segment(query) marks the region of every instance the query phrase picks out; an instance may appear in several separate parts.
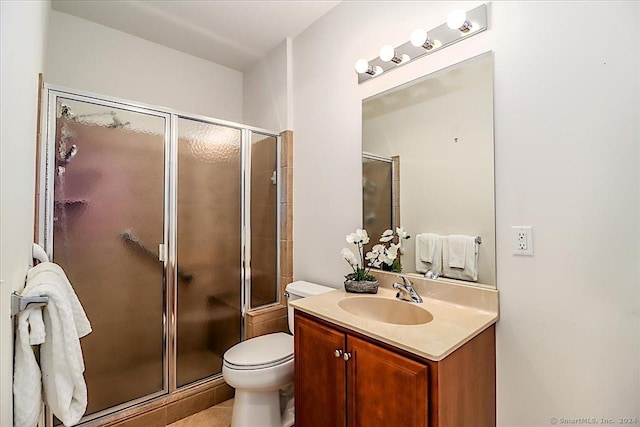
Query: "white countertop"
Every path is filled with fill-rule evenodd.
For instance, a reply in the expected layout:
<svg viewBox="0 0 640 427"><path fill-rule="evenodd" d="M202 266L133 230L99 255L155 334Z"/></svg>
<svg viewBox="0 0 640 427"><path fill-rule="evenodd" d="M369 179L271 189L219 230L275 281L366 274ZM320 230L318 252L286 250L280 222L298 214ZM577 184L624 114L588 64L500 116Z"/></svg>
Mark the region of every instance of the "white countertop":
<svg viewBox="0 0 640 427"><path fill-rule="evenodd" d="M380 286L376 295L366 294L348 293L343 290L338 290L289 302L295 309L407 351L433 361L440 361L494 323L498 320L498 291L491 290L487 298L495 298L495 304L490 304L489 307L480 308L428 297L428 292L424 294L416 287L423 298L423 303L405 302L424 308L434 316L429 323L414 325L400 325L371 320L348 312L337 304L347 298L370 296L395 300L396 291Z"/></svg>

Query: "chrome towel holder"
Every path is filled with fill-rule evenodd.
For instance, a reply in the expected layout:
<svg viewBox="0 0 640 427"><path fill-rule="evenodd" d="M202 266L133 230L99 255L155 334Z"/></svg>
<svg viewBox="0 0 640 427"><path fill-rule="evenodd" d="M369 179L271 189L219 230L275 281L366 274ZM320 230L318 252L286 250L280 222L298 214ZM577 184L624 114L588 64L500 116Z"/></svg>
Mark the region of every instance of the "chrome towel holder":
<svg viewBox="0 0 640 427"><path fill-rule="evenodd" d="M45 307L48 303L48 297L46 296L23 297L14 292L11 295L11 316L14 316L30 308L39 307ZM49 259L44 249L38 244L34 243L32 249L32 258L41 262L49 262ZM29 266L33 268L33 261Z"/></svg>

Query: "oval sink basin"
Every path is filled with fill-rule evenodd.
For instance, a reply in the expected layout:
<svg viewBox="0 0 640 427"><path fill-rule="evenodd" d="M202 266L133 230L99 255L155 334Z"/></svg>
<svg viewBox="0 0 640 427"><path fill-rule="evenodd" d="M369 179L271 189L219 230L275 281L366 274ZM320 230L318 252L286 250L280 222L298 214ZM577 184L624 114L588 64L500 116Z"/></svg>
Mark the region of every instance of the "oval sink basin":
<svg viewBox="0 0 640 427"><path fill-rule="evenodd" d="M416 325L428 323L433 319L433 315L428 311L409 302L375 297L350 297L339 302L338 306L342 309L352 314L368 319L386 323L402 325Z"/></svg>

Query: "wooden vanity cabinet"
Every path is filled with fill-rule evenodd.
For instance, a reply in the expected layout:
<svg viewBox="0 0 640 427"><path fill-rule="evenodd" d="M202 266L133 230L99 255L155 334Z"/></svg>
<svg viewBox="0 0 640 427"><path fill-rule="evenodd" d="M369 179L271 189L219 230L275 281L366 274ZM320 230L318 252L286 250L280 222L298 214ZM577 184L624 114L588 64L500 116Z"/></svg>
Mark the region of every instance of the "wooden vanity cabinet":
<svg viewBox="0 0 640 427"><path fill-rule="evenodd" d="M495 331L493 325L440 362L430 361L303 313L295 311L295 393L296 427L376 427L387 426L418 427L495 427Z"/></svg>
<svg viewBox="0 0 640 427"><path fill-rule="evenodd" d="M306 318L296 312L294 324L294 338L295 346L294 350L295 406L295 426L346 426L346 374L345 363L342 357L342 351L345 347L345 335L321 323ZM335 350L340 350L336 357Z"/></svg>

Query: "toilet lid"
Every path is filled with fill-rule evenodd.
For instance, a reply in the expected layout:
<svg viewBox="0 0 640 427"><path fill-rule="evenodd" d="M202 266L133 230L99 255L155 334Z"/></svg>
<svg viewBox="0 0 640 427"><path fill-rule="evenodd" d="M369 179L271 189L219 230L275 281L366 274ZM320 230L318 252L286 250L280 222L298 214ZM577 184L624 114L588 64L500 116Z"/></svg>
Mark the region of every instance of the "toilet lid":
<svg viewBox="0 0 640 427"><path fill-rule="evenodd" d="M223 357L224 364L228 367L234 369L243 370L266 368L278 365L293 359L294 345L293 336L280 332L249 339L234 346L226 352Z"/></svg>

